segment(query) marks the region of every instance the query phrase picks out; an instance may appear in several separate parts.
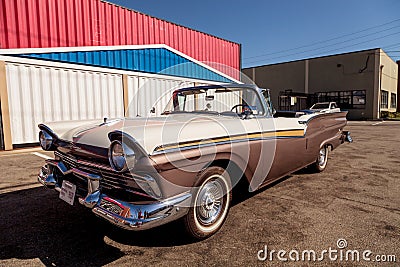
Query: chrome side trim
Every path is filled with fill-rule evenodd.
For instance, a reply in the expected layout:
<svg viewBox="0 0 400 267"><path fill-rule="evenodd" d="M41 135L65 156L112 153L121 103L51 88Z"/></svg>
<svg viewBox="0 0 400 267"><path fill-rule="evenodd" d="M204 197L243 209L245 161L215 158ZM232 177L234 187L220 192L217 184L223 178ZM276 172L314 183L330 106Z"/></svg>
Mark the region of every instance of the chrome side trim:
<svg viewBox="0 0 400 267"><path fill-rule="evenodd" d="M305 138L305 129L289 129L291 130L286 130L270 131L253 133L243 134L233 136L229 137L219 137L212 139L207 143L201 143L201 141L188 142L194 145L187 145L184 143L177 143L159 146L155 148L151 154L152 156L162 154L174 152L178 152L193 149L197 149L205 147L220 145L229 144L233 144L238 143L265 140L282 139L301 138ZM289 135L291 134L283 135L279 135L280 133L291 132L295 132L300 131L304 132L300 135ZM242 137L244 138L237 139L237 137Z"/></svg>
<svg viewBox="0 0 400 267"><path fill-rule="evenodd" d="M338 132L336 135L330 138L325 140L320 144L320 148L324 147L327 144L335 140L341 140L341 136L342 136L341 132Z"/></svg>

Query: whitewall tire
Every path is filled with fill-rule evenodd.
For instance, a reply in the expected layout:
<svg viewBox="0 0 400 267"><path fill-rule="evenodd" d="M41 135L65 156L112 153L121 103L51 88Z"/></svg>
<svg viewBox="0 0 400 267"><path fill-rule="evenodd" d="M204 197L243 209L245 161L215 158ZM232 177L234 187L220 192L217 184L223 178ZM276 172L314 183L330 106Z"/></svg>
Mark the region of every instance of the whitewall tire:
<svg viewBox="0 0 400 267"><path fill-rule="evenodd" d="M230 177L224 169L220 167L214 166L206 169L200 174L198 186L194 189L192 206L187 214L184 218L184 221L187 232L193 237L197 239L204 239L216 233L222 226L228 214L232 197Z"/></svg>

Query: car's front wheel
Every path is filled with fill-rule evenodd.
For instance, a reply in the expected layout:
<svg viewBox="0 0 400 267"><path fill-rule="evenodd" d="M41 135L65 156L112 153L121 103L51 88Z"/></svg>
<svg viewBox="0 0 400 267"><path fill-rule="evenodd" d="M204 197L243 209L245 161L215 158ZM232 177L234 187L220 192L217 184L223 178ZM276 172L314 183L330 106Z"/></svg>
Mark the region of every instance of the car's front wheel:
<svg viewBox="0 0 400 267"><path fill-rule="evenodd" d="M187 232L196 239L204 239L216 233L222 226L227 216L231 200L232 199L230 177L224 169L220 167L213 166L206 169L200 174L199 185L195 188L193 204L188 213L184 218L184 221Z"/></svg>

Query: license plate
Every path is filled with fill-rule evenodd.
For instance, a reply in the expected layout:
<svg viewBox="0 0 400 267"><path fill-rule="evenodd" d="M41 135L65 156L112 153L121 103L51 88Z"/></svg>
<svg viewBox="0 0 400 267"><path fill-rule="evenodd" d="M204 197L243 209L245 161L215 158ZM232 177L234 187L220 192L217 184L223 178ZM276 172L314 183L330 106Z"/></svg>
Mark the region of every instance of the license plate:
<svg viewBox="0 0 400 267"><path fill-rule="evenodd" d="M68 204L73 205L76 191L76 185L64 180L62 184L62 185L59 197L61 199L68 203Z"/></svg>

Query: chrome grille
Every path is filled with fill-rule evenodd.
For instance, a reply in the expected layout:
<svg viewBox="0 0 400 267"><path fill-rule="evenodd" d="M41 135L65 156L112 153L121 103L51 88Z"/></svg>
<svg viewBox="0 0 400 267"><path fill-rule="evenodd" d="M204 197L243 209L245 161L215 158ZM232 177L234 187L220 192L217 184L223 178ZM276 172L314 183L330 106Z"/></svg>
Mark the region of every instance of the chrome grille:
<svg viewBox="0 0 400 267"><path fill-rule="evenodd" d="M79 159L71 155L62 153L58 151L55 151L55 156L61 159L62 162L67 165L67 168L74 168L94 174L101 176L102 178L100 183L102 190L110 190L121 189L137 195L150 197L137 185L133 177L130 173L118 173L115 171L108 165L103 164L95 162L91 162L87 160Z"/></svg>
<svg viewBox="0 0 400 267"><path fill-rule="evenodd" d="M55 151L55 155L61 158L63 162L67 164L72 168L76 168L79 166L84 166L91 167L97 169L103 170L111 172L115 172L114 171L109 165L98 163L96 163L81 159L78 159L70 155L64 154L57 151Z"/></svg>

